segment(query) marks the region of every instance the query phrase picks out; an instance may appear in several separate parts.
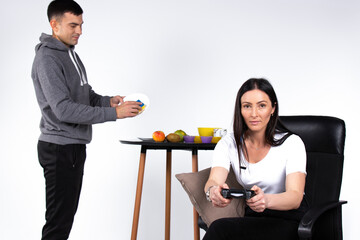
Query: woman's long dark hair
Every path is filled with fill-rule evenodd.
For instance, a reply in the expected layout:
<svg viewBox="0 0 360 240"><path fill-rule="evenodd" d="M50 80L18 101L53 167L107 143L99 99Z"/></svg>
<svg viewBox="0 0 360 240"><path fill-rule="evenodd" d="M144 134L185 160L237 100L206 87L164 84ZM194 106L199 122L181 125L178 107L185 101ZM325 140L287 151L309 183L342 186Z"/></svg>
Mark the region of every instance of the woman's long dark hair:
<svg viewBox="0 0 360 240"><path fill-rule="evenodd" d="M247 149L243 140L244 135L248 129L248 127L245 122L241 113L241 97L247 92L255 89L259 89L267 94L271 102L272 107L275 107L274 113L271 116L266 128L265 135L265 142L271 146L278 146L282 144L292 133L280 122L278 112L279 114L279 106L276 94L272 86L268 80L261 78L251 78L244 83L239 90L236 98L234 116L233 130L239 158L240 164L241 167L241 151L244 150L245 157L247 154ZM274 138L275 133L286 133L283 137L279 139Z"/></svg>

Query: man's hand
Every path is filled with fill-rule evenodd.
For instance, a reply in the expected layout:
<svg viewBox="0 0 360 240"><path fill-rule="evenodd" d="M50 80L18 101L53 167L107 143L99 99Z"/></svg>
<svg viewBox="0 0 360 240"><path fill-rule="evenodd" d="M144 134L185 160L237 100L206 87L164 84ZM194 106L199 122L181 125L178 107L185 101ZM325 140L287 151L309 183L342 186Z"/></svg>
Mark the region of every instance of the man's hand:
<svg viewBox="0 0 360 240"><path fill-rule="evenodd" d="M121 96L117 95L118 96L115 96L111 98L110 99L110 106L113 107L117 107L118 105L123 103L124 102L123 99L125 97Z"/></svg>
<svg viewBox="0 0 360 240"><path fill-rule="evenodd" d="M133 101L125 101L127 102L123 102L115 107L118 120L119 119L137 116L142 109L140 106L142 104L141 102Z"/></svg>

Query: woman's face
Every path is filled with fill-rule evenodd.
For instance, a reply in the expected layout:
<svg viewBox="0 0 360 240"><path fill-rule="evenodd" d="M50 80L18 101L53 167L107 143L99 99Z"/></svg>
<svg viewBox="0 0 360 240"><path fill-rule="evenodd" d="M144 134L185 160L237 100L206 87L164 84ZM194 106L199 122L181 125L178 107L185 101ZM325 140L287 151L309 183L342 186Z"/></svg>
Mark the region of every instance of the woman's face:
<svg viewBox="0 0 360 240"><path fill-rule="evenodd" d="M258 89L254 89L243 94L241 98L241 113L247 126L250 131L255 132L265 132L268 123L272 114L274 113L275 109L272 105L268 95L264 92Z"/></svg>

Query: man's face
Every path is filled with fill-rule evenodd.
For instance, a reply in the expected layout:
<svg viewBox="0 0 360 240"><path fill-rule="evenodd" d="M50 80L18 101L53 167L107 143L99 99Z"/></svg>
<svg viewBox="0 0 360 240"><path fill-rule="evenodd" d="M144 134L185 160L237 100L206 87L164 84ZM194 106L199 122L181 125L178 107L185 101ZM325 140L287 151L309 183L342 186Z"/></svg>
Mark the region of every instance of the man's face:
<svg viewBox="0 0 360 240"><path fill-rule="evenodd" d="M53 37L64 43L68 47L76 45L80 36L82 33L82 26L83 22L82 15L77 16L71 13L67 12L61 17L63 18L56 19L52 19L50 22L51 26L53 30Z"/></svg>

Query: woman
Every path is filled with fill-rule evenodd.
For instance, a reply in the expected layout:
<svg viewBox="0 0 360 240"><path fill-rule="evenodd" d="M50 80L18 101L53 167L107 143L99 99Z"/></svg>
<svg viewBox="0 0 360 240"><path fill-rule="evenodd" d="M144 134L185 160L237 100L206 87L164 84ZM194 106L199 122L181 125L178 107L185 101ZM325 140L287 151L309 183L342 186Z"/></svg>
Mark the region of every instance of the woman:
<svg viewBox="0 0 360 240"><path fill-rule="evenodd" d="M243 84L238 93L236 100L234 117L233 132L226 135L217 145L214 152L212 168L209 178L204 189L209 201L211 201L214 207L226 207L232 200L221 197L221 188L229 188L225 182L231 165L234 171L238 181L244 188L254 190L256 195L246 201L245 217L241 218L220 219L212 223L203 240L214 239L271 239L270 234L278 239L296 239L298 223L307 205L303 199L306 174L306 154L304 145L301 139L285 128L278 120L278 114L279 106L275 92L270 83L264 79L250 79Z"/></svg>

